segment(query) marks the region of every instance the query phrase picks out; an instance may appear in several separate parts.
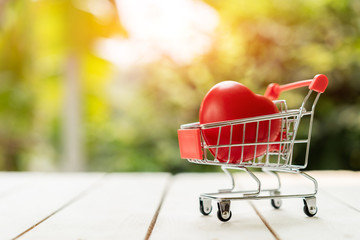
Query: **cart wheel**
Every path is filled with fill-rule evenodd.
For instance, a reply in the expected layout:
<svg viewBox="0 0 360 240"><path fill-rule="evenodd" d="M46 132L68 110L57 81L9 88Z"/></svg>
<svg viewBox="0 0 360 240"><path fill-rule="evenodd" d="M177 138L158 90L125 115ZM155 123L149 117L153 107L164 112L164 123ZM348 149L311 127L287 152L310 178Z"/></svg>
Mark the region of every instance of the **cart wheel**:
<svg viewBox="0 0 360 240"><path fill-rule="evenodd" d="M226 222L229 221L232 215L231 211L230 210L230 200L224 200L217 203L218 207L218 210L217 215L220 221Z"/></svg>
<svg viewBox="0 0 360 240"><path fill-rule="evenodd" d="M271 204L275 209L279 209L280 208L282 204L282 200L280 199L271 199Z"/></svg>
<svg viewBox="0 0 360 240"><path fill-rule="evenodd" d="M217 215L218 219L223 222L226 222L230 220L232 216L232 212L231 211L227 212L225 212L221 213L218 209Z"/></svg>
<svg viewBox="0 0 360 240"><path fill-rule="evenodd" d="M212 210L211 200L209 199L203 199L199 198L200 211L204 216L205 214L205 216L210 214Z"/></svg>
<svg viewBox="0 0 360 240"><path fill-rule="evenodd" d="M275 209L279 209L280 208L282 204L282 200L279 198L274 198L272 199L271 200L271 204ZM280 196L280 192L279 190L275 190L271 192L270 191L270 195L275 196Z"/></svg>
<svg viewBox="0 0 360 240"><path fill-rule="evenodd" d="M304 204L303 210L305 214L309 217L311 217L315 216L318 210L317 206L316 205L316 198L314 197L303 198Z"/></svg>

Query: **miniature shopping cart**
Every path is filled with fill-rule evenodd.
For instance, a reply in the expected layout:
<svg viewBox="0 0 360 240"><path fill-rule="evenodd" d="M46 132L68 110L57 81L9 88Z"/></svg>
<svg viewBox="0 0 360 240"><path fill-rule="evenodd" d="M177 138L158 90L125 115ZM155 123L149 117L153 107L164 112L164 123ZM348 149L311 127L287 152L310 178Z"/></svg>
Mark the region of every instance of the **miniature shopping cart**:
<svg viewBox="0 0 360 240"><path fill-rule="evenodd" d="M303 198L304 206L303 210L306 215L310 217L314 216L317 212L316 195L318 188L317 182L313 177L300 170L306 168L308 161L310 141L315 107L320 96L325 90L329 81L325 75L316 75L313 79L296 82L284 85L270 84L265 92L265 96L272 100L279 109L279 113L254 117L205 124L193 123L181 125L181 129L178 130L179 144L181 157L192 163L219 166L230 177L232 185L231 189L220 190L215 193L206 193L200 194L199 200L200 204L200 212L204 215L208 215L212 210L212 201L216 201L218 208L217 217L224 222L229 221L232 215L230 208L230 204L232 200L251 200L270 199L272 206L276 209L280 208L283 199L288 198ZM308 193L282 194L280 190L281 186L280 178L278 172L283 172L297 174L304 177L313 183L314 190ZM281 92L304 86L309 86L309 91L299 109L288 109L285 100L276 100L279 96ZM249 174L255 181L257 185L256 189L248 191L239 191L235 189L235 181L233 176L229 169L242 170ZM275 141L265 141L259 142L257 138L259 131L259 125L265 123L270 125L274 120L281 121L279 138ZM263 189L261 182L251 169L259 168L263 171L274 175L276 180L276 187L269 189ZM230 154L233 149L244 148L254 147L254 157L250 160L245 160L242 155L236 162L230 160ZM207 144L204 137L204 131L210 129L217 129L218 133L218 139L217 144L211 145ZM246 126L250 126L256 124L256 139L252 142L244 142ZM236 132L232 130L240 125L244 131L242 137L243 141L239 143L230 143ZM226 128L231 130L229 144L219 144L221 130ZM305 150L305 157L301 158L301 162L295 161L293 152L294 148L301 145ZM228 148L229 154L229 159L226 161L218 158L218 149ZM256 156L256 149L261 147L266 146L266 152L260 156ZM298 138L298 130L302 125L302 136Z"/></svg>

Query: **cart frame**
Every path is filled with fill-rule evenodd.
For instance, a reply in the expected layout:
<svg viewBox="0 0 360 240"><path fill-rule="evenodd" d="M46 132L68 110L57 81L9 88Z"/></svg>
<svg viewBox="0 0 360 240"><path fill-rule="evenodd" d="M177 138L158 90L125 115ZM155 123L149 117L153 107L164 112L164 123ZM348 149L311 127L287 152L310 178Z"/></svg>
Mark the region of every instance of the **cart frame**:
<svg viewBox="0 0 360 240"><path fill-rule="evenodd" d="M231 188L227 189L221 189L217 192L211 193L202 193L199 198L200 212L204 215L208 215L212 210L212 201L216 201L218 208L217 215L220 220L225 222L231 219L232 214L230 210L231 201L236 200L257 200L270 199L272 206L276 209L280 208L283 199L288 198L303 198L304 206L303 210L307 216L312 217L317 213L316 196L318 189L317 180L301 170L307 167L308 163L310 142L315 108L320 96L326 89L328 81L325 75L316 75L313 79L305 80L281 86L274 84L270 84L264 95L271 99L278 107L279 113L235 120L203 124L197 123L183 124L178 131L181 156L192 163L199 164L220 166L224 173L231 179ZM281 181L278 172L285 172L299 175L311 181L313 185L313 190L307 193L298 194L300 193L281 194ZM276 100L281 92L304 86L309 86L309 92L305 97L299 109L288 110L287 105L285 100ZM233 174L228 169L240 170L245 171L256 183L256 189L240 191L236 190L236 186ZM274 176L277 181L277 186L267 189L263 188L260 180L251 169L259 169ZM270 135L271 121L277 119L281 119L281 124L280 139L277 141L270 141ZM293 150L295 146L300 144L306 144L306 148L304 160L300 163L293 162ZM218 139L216 145L210 145L206 143L204 136L204 130L218 128ZM254 142L244 142L246 124L256 124L256 137ZM268 125L268 140L264 142L258 142L259 124L266 121ZM243 138L242 143L232 143L233 134L237 134L233 130L234 126L243 126ZM305 117L309 119L306 123L308 129L306 137L301 139L297 137L301 120ZM225 127L230 128L230 137L229 144L219 144L221 135L221 130ZM241 158L235 163L230 162L231 149L242 147ZM244 160L243 155L244 147L254 147L254 157L250 160ZM228 161L218 160L218 150L228 148ZM257 147L261 145L266 145L266 152L260 156L257 156ZM279 146L276 152L270 150L274 144ZM314 92L316 94L312 103L308 101ZM311 104L311 110L307 111L304 107ZM213 157L209 152L210 149L214 149L215 153Z"/></svg>

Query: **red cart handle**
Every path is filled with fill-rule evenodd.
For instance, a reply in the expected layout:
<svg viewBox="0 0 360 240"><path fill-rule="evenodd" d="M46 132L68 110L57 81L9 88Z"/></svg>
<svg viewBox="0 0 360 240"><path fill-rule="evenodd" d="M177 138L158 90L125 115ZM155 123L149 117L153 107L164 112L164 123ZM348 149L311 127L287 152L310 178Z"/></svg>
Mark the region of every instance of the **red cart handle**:
<svg viewBox="0 0 360 240"><path fill-rule="evenodd" d="M328 84L328 79L325 75L321 74L317 74L313 79L300 81L283 85L280 85L276 83L273 83L269 84L265 92L264 96L270 99L271 100L277 100L281 92L301 87L308 86L310 90L313 90L319 93L323 93L325 90Z"/></svg>

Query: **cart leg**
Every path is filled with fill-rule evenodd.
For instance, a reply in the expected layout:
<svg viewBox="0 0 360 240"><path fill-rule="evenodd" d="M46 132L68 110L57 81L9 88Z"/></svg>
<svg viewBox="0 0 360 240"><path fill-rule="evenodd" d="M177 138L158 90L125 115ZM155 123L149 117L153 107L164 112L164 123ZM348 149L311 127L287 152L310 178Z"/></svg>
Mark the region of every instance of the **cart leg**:
<svg viewBox="0 0 360 240"><path fill-rule="evenodd" d="M229 221L232 215L231 211L230 210L230 200L223 200L218 202L218 210L217 215L220 221L226 222Z"/></svg>
<svg viewBox="0 0 360 240"><path fill-rule="evenodd" d="M203 198L199 197L200 212L204 215L208 215L210 214L212 210L211 199L205 198Z"/></svg>
<svg viewBox="0 0 360 240"><path fill-rule="evenodd" d="M270 171L265 169L261 169L265 172L276 177L277 181L277 187L275 189L271 190L270 191L270 195L273 196L280 196L281 194L280 190L281 186L281 181L278 173L274 171ZM281 198L272 198L271 200L271 204L275 209L279 209L281 207L282 203L282 202Z"/></svg>
<svg viewBox="0 0 360 240"><path fill-rule="evenodd" d="M281 185L281 180L278 173L274 171L270 171L263 168L262 170L267 173L271 175L274 175L276 177L277 181L277 187L273 190L280 191Z"/></svg>
<svg viewBox="0 0 360 240"><path fill-rule="evenodd" d="M229 177L231 180L232 187L228 189L219 189L220 194L221 193L232 192L235 188L235 181L233 175L226 167L222 166L221 168L228 177L229 175Z"/></svg>
<svg viewBox="0 0 360 240"><path fill-rule="evenodd" d="M299 175L300 174L313 182L314 186L314 192L311 194L315 195L316 195L316 194L318 190L318 184L315 178L312 177L306 173L301 171L299 171Z"/></svg>
<svg viewBox="0 0 360 240"><path fill-rule="evenodd" d="M257 189L256 191L244 194L244 196L256 196L260 194L261 190L261 183L260 181L253 172L251 172L248 168L244 167L241 169L243 169L254 179L257 184Z"/></svg>
<svg viewBox="0 0 360 240"><path fill-rule="evenodd" d="M316 205L316 197L314 196L312 197L306 197L303 199L304 203L304 209L303 207L304 212L307 216L311 217L315 216L318 210L317 206Z"/></svg>

